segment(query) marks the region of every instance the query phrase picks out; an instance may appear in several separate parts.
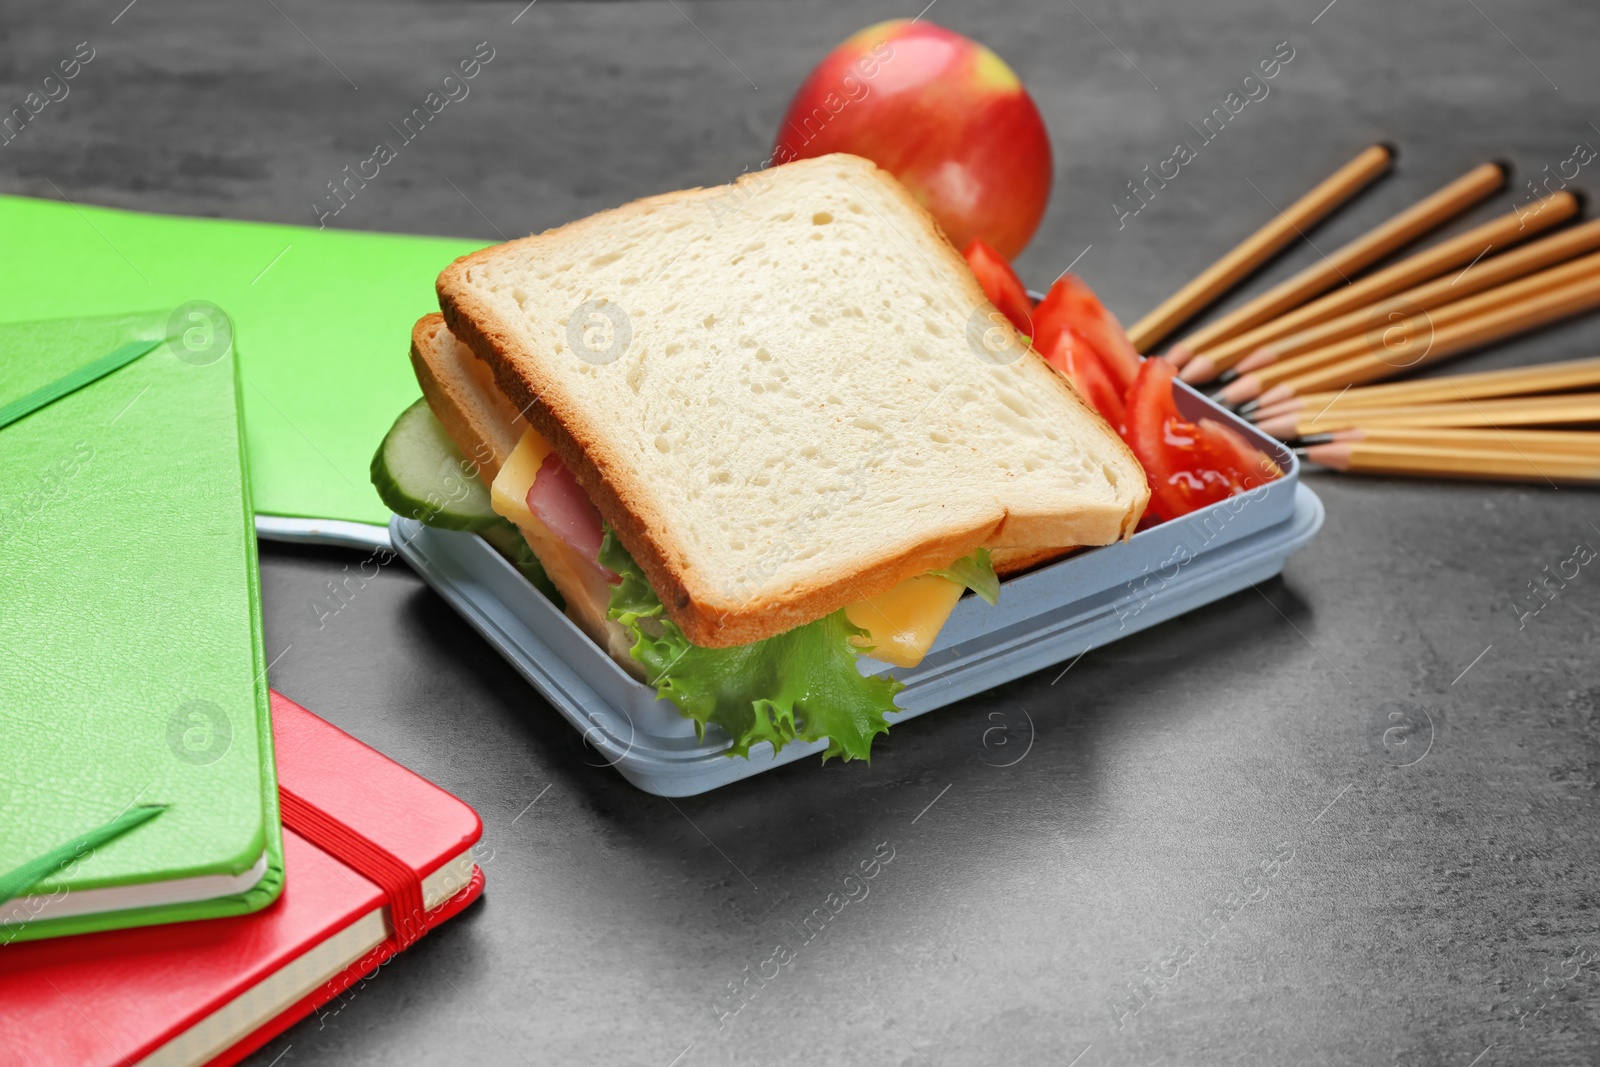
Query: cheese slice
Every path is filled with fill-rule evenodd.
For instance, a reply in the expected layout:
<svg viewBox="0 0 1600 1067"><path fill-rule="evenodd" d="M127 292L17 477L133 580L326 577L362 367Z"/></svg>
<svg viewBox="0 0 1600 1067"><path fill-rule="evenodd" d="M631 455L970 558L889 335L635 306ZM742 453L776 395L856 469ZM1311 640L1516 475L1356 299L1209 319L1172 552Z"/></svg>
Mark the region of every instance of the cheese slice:
<svg viewBox="0 0 1600 1067"><path fill-rule="evenodd" d="M538 470L552 450L552 446L535 430L530 427L525 432L512 452L507 458L491 484L491 508L520 527L543 525L532 514L527 505L527 495L535 480Z"/></svg>
<svg viewBox="0 0 1600 1067"><path fill-rule="evenodd" d="M530 426L502 466L491 486L491 505L496 512L516 524L542 562L550 578L567 601L569 613L591 636L604 633L615 646L622 628L606 625L610 587L594 568L529 510L526 499L541 466L553 449L546 439ZM868 633L851 641L875 658L899 667L915 667L924 658L963 593L965 587L940 576L930 574L908 579L885 593L844 608L850 621ZM624 662L634 663L624 644Z"/></svg>
<svg viewBox="0 0 1600 1067"><path fill-rule="evenodd" d="M868 631L865 637L851 638L858 647L869 648L873 658L901 667L913 667L921 662L964 592L964 586L938 575L928 574L905 580L883 594L844 608L851 623Z"/></svg>

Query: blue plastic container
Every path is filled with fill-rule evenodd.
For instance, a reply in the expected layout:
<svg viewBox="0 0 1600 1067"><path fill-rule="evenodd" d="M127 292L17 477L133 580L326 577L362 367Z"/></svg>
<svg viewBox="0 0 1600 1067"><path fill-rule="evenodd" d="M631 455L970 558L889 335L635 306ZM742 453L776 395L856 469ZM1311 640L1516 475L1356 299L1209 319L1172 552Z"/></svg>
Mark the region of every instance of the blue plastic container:
<svg viewBox="0 0 1600 1067"><path fill-rule="evenodd" d="M1124 543L1088 550L1004 582L999 604L992 607L970 594L961 600L925 660L915 668L896 668L863 657L859 662L866 673L892 672L906 683L892 725L1063 661L1236 592L1281 572L1287 557L1311 540L1323 520L1322 504L1300 481L1294 453L1189 388L1180 386L1175 397L1185 418L1211 417L1233 424L1281 465L1286 477L1197 513L1140 532ZM692 722L614 662L482 539L473 534L427 528L396 515L390 522L390 539L407 562L512 664L627 780L647 792L667 796L690 796L823 751L827 743L789 744L776 756L764 742L744 758L727 756L728 740L712 727L702 742Z"/></svg>

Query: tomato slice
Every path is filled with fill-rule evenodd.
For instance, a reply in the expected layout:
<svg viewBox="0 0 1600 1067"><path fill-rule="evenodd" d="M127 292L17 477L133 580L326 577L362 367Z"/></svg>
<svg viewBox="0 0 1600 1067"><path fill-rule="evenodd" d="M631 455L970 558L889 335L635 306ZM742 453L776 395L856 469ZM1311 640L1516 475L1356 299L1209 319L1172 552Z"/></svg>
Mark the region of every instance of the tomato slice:
<svg viewBox="0 0 1600 1067"><path fill-rule="evenodd" d="M1144 467L1150 484L1154 509L1166 519L1174 519L1280 477L1282 473L1275 463L1230 427L1205 417L1195 424L1179 415L1172 393L1176 369L1163 359L1143 361L1127 399L1126 442Z"/></svg>
<svg viewBox="0 0 1600 1067"><path fill-rule="evenodd" d="M1049 349L1044 351L1044 359L1067 377L1081 397L1093 406L1106 421L1121 434L1125 417L1125 406L1121 390L1116 387L1103 362L1092 346L1073 330L1057 331Z"/></svg>
<svg viewBox="0 0 1600 1067"><path fill-rule="evenodd" d="M1283 472L1272 459L1252 446L1236 431L1222 423L1209 418L1201 418L1197 424L1198 435L1210 463L1218 467L1242 472L1247 489L1280 478Z"/></svg>
<svg viewBox="0 0 1600 1067"><path fill-rule="evenodd" d="M1082 280L1075 275L1067 274L1058 279L1034 311L1035 332L1032 336L1036 350L1047 351L1056 334L1065 329L1073 330L1096 351L1120 392L1127 393L1138 372L1142 360L1118 322Z"/></svg>
<svg viewBox="0 0 1600 1067"><path fill-rule="evenodd" d="M1026 289L1005 258L983 241L976 238L966 246L963 254L978 280L988 300L998 308L1024 336L1033 337L1033 303L1027 294Z"/></svg>

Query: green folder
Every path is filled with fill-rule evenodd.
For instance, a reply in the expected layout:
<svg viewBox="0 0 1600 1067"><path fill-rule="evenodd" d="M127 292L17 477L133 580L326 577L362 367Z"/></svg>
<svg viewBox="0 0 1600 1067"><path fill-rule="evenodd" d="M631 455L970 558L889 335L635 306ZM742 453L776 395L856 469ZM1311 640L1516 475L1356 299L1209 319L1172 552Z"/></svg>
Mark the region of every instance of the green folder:
<svg viewBox="0 0 1600 1067"><path fill-rule="evenodd" d="M237 372L226 319L182 308L140 315L0 325L0 887L0 945L12 940L244 913L270 904L282 888L283 872L250 487L245 476Z"/></svg>
<svg viewBox="0 0 1600 1067"><path fill-rule="evenodd" d="M390 516L367 479L371 455L396 415L420 395L406 356L414 320L438 307L433 285L439 270L484 242L156 215L20 197L0 196L0 228L6 251L0 258L0 286L31 319L103 314L209 299L229 311L238 332L251 483L256 509L265 515L385 524Z"/></svg>

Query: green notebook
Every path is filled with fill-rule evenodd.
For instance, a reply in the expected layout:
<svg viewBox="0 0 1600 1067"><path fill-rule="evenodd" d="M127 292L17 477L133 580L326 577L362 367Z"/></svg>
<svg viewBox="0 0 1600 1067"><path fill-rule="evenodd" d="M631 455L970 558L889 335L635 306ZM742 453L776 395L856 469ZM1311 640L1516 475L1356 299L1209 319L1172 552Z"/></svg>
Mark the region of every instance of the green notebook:
<svg viewBox="0 0 1600 1067"><path fill-rule="evenodd" d="M0 942L254 911L275 899L284 879L250 490L244 471L238 378L226 318L181 309L141 315L0 325L0 784L0 886L11 882L0 906Z"/></svg>
<svg viewBox="0 0 1600 1067"><path fill-rule="evenodd" d="M390 515L370 485L367 471L373 450L397 414L420 395L405 355L414 320L437 308L434 279L454 258L481 247L484 242L367 233L209 219L170 217L5 195L0 198L0 234L5 234L5 254L0 257L0 291L24 295L28 316L43 318L121 312L208 298L227 309L238 329L251 480L256 510L264 515L386 523Z"/></svg>

